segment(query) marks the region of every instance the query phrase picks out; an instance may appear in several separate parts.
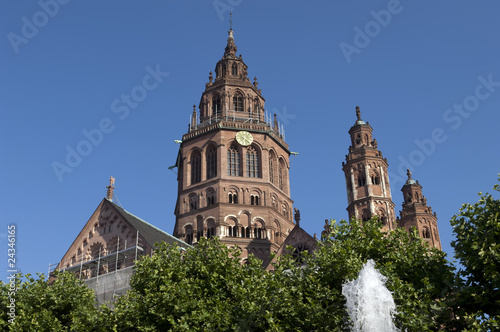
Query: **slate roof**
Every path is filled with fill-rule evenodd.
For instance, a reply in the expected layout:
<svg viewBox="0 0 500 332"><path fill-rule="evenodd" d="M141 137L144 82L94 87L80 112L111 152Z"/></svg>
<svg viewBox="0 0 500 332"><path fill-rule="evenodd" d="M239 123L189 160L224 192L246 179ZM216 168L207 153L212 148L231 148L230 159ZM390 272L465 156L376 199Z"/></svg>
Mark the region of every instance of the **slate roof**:
<svg viewBox="0 0 500 332"><path fill-rule="evenodd" d="M142 238L152 247L158 242L165 242L169 244L173 244L175 243L182 247L186 248L190 248L191 246L183 241L182 241L158 228L152 225L138 217L125 210L111 201L106 198L105 199L113 208L137 230Z"/></svg>

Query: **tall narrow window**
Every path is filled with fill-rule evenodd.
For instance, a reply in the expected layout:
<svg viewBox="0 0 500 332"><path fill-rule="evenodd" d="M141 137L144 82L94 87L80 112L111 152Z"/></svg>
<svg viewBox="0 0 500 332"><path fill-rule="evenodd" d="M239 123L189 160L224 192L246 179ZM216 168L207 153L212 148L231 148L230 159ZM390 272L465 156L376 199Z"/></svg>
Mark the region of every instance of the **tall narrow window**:
<svg viewBox="0 0 500 332"><path fill-rule="evenodd" d="M206 160L207 172L207 179L209 179L213 178L217 176L217 151L216 147L212 146L208 149L207 154Z"/></svg>
<svg viewBox="0 0 500 332"><path fill-rule="evenodd" d="M279 189L284 190L284 174L285 170L284 169L284 163L280 159L278 170L278 175Z"/></svg>
<svg viewBox="0 0 500 332"><path fill-rule="evenodd" d="M232 75L238 75L238 69L236 64L233 64L232 67Z"/></svg>
<svg viewBox="0 0 500 332"><path fill-rule="evenodd" d="M237 93L233 98L233 110L240 112L244 111L243 110L243 99L241 95L242 94Z"/></svg>
<svg viewBox="0 0 500 332"><path fill-rule="evenodd" d="M358 177L358 185L359 187L367 185L366 184L366 178L362 175L360 174Z"/></svg>
<svg viewBox="0 0 500 332"><path fill-rule="evenodd" d="M227 154L227 169L228 175L236 176L240 176L241 175L240 170L240 155L238 150L236 146L234 144L228 149Z"/></svg>
<svg viewBox="0 0 500 332"><path fill-rule="evenodd" d="M259 177L259 168L258 151L253 147L249 147L248 149L247 147L246 158L246 173L247 177Z"/></svg>
<svg viewBox="0 0 500 332"><path fill-rule="evenodd" d="M193 184L197 183L201 181L201 155L199 151L194 151L191 157L191 184Z"/></svg>
<svg viewBox="0 0 500 332"><path fill-rule="evenodd" d="M274 183L274 155L271 151L269 154L269 181L272 183Z"/></svg>
<svg viewBox="0 0 500 332"><path fill-rule="evenodd" d="M212 99L212 114L220 113L222 111L221 106L221 100L219 96L218 95L214 95Z"/></svg>

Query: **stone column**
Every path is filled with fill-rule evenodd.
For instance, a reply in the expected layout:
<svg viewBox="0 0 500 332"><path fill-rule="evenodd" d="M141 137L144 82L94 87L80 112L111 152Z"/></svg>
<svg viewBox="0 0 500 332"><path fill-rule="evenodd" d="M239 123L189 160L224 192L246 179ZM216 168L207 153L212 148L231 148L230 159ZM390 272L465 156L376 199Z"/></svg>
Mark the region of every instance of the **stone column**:
<svg viewBox="0 0 500 332"><path fill-rule="evenodd" d="M357 200L357 189L354 176L354 171L352 167L351 170L351 183L353 190L353 200Z"/></svg>
<svg viewBox="0 0 500 332"><path fill-rule="evenodd" d="M372 190L372 184L371 179L369 174L369 170L370 166L369 165L365 165L364 167L366 180L366 185L368 189L368 196L372 196L373 195Z"/></svg>

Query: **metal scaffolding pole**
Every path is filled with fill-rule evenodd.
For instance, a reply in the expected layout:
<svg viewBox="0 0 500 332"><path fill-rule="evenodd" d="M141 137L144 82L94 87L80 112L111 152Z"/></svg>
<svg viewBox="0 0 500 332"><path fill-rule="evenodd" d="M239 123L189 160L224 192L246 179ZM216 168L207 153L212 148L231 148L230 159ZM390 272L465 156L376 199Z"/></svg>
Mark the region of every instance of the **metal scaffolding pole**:
<svg viewBox="0 0 500 332"><path fill-rule="evenodd" d="M137 231L136 236L136 241L135 256L135 262L137 259L137 255L138 245L139 235L139 231Z"/></svg>
<svg viewBox="0 0 500 332"><path fill-rule="evenodd" d="M98 263L96 277L96 284L98 283L100 266L101 250L101 248L99 248L99 254Z"/></svg>
<svg viewBox="0 0 500 332"><path fill-rule="evenodd" d="M82 245L82 250L81 259L80 270L79 275L79 279L81 279L82 270L83 260L83 243Z"/></svg>
<svg viewBox="0 0 500 332"><path fill-rule="evenodd" d="M116 252L116 256L115 269L115 273L116 273L118 269L118 265L119 251L119 244L120 238L118 237L117 247Z"/></svg>

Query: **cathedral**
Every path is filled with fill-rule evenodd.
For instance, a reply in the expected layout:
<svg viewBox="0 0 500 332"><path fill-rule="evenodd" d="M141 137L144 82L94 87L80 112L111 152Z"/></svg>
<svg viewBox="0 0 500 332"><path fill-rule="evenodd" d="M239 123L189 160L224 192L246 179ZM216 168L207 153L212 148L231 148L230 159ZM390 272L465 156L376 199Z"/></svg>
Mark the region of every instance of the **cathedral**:
<svg viewBox="0 0 500 332"><path fill-rule="evenodd" d="M263 267L271 268L270 254L274 253L278 256L286 252L288 246L295 248L294 255L303 250L313 251L318 240L300 228L300 212L294 208L290 188L290 157L292 153L277 120L265 113L265 101L256 78L251 82L241 55L237 55L234 33L231 27L223 55L210 73L198 106L194 105L188 131L183 135L175 165L178 169L178 189L173 236L132 214L113 202L114 179L109 183L107 196L101 202L55 269L73 271L101 296L100 302L109 301L127 289L132 270L124 274L118 283L116 273L106 282L106 275L132 266L139 256L153 254L155 242L176 243L183 250L187 250L201 239L216 237L227 246L238 246L242 251L242 264L252 254L263 261ZM401 190L404 198L400 215L396 215L387 171L388 162L379 149L370 124L362 120L360 107L356 107L356 119L349 131L351 143L342 166L345 175L348 217L365 221L377 216L387 231L402 227L408 230L413 226L429 246L441 249L436 215L428 205L421 186L408 170L408 178Z"/></svg>

